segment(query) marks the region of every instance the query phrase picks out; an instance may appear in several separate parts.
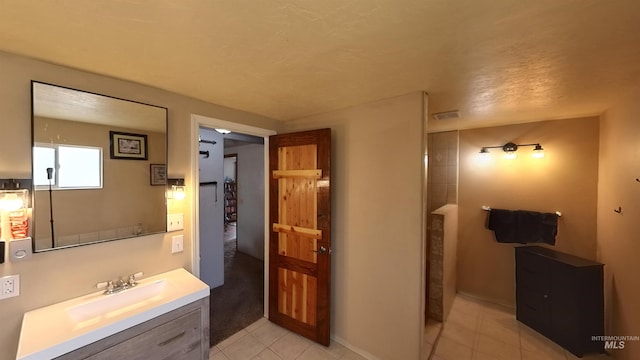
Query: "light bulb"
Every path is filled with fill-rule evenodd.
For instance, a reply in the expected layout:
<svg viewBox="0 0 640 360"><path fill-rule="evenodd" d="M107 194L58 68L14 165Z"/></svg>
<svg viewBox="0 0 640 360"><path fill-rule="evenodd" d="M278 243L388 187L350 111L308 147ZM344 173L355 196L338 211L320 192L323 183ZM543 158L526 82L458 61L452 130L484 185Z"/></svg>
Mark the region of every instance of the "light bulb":
<svg viewBox="0 0 640 360"><path fill-rule="evenodd" d="M175 186L175 184L172 188L172 193L174 201L175 200L184 200L186 196L185 190L184 186Z"/></svg>
<svg viewBox="0 0 640 360"><path fill-rule="evenodd" d="M23 207L24 203L22 198L18 197L16 193L8 193L3 196L5 197L0 198L0 209L6 211L14 211L19 209Z"/></svg>
<svg viewBox="0 0 640 360"><path fill-rule="evenodd" d="M511 160L518 158L515 151L507 151L506 153L505 151L504 159Z"/></svg>
<svg viewBox="0 0 640 360"><path fill-rule="evenodd" d="M537 144L534 149L532 153L532 157L536 159L544 158L544 150L541 145Z"/></svg>
<svg viewBox="0 0 640 360"><path fill-rule="evenodd" d="M483 148L477 155L477 161L481 163L486 163L490 161L491 159L491 155L489 151L485 148Z"/></svg>

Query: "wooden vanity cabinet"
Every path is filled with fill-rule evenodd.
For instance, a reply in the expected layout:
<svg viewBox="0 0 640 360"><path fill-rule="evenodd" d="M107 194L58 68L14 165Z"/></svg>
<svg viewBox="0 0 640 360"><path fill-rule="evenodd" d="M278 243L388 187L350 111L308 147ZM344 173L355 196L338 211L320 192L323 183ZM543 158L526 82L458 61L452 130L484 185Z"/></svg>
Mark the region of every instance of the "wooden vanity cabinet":
<svg viewBox="0 0 640 360"><path fill-rule="evenodd" d="M103 339L57 358L61 360L74 360L79 359L102 360L122 359L133 360L209 360L209 297L200 300Z"/></svg>
<svg viewBox="0 0 640 360"><path fill-rule="evenodd" d="M592 336L604 336L603 264L538 246L515 247L516 273L516 315L517 319L563 347L575 355L580 357L588 353L604 352L602 341L592 341Z"/></svg>

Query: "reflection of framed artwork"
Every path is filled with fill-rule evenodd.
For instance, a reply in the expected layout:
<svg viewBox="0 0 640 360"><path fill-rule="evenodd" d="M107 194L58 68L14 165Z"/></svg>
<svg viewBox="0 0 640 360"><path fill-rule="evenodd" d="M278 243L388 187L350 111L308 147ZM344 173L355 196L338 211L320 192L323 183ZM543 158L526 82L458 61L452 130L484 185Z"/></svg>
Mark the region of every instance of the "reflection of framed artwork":
<svg viewBox="0 0 640 360"><path fill-rule="evenodd" d="M110 155L111 159L147 160L147 135L127 133L112 131L110 131Z"/></svg>
<svg viewBox="0 0 640 360"><path fill-rule="evenodd" d="M166 165L162 164L150 164L150 181L151 185L164 185L167 183L166 170Z"/></svg>

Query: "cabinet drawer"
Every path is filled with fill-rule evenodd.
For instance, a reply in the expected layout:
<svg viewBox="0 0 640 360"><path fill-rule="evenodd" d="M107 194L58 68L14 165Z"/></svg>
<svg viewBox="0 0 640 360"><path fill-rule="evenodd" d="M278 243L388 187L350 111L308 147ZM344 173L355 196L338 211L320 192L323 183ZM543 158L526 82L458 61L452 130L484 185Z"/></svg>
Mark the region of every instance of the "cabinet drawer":
<svg viewBox="0 0 640 360"><path fill-rule="evenodd" d="M522 287L530 290L539 292L543 293L547 293L550 289L548 277L548 272L544 269L535 269L530 267L526 267L518 267L517 272L517 283L518 287Z"/></svg>
<svg viewBox="0 0 640 360"><path fill-rule="evenodd" d="M152 359L156 360L173 359L189 360L194 359L199 359L201 352L201 312L198 310L189 313L172 321L168 322L87 358L93 360L109 360L113 359L144 360Z"/></svg>
<svg viewBox="0 0 640 360"><path fill-rule="evenodd" d="M518 288L522 288L542 293L549 293L550 289L549 269L549 265L545 260L540 257L526 253L520 253L516 260L516 281Z"/></svg>

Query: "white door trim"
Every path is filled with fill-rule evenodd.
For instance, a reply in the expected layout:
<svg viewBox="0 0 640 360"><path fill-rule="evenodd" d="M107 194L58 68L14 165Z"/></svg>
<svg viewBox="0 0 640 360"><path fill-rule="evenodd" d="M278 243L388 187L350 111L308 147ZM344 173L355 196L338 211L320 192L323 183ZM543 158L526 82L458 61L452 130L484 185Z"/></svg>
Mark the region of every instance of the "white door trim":
<svg viewBox="0 0 640 360"><path fill-rule="evenodd" d="M197 186L199 181L199 142L198 140L200 127L214 128L223 128L235 132L262 137L264 138L264 149L265 199L264 211L265 215L264 232L265 236L264 240L265 244L264 249L264 264L265 268L264 275L264 315L268 317L268 292L269 286L268 282L269 250L268 244L270 231L269 226L269 136L276 134L276 131L222 120L195 114L191 114L191 132L190 136L191 158L190 169L191 167L191 198L193 219L191 232L193 235L191 265L192 271L195 276L200 277L200 262L199 209L199 186Z"/></svg>

